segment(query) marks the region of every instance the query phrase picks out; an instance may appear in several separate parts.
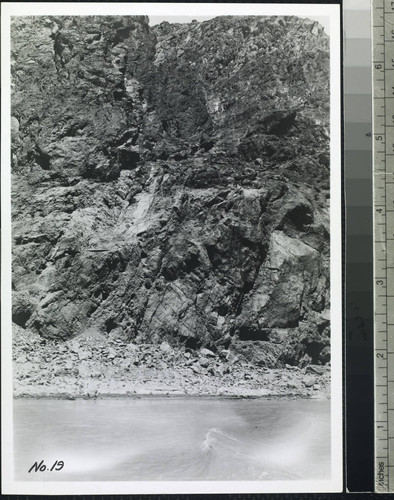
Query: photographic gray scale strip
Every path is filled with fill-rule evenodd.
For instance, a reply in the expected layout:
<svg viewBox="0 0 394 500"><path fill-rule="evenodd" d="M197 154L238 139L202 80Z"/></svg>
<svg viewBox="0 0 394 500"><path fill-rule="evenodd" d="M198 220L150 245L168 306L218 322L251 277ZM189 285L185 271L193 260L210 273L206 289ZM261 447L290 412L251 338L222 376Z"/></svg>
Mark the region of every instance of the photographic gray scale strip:
<svg viewBox="0 0 394 500"><path fill-rule="evenodd" d="M373 164L374 177L373 184L374 198L373 202L374 224L374 316L375 338L374 352L375 368L375 491L381 493L394 492L394 0L373 0L372 25L373 55L372 61L373 69Z"/></svg>
<svg viewBox="0 0 394 500"><path fill-rule="evenodd" d="M346 277L346 334L345 338L346 354L346 425L345 433L346 447L346 489L351 492L374 491L374 410L373 359L373 248L372 199L372 136L371 25L371 0L343 0L344 58L344 173L346 208Z"/></svg>

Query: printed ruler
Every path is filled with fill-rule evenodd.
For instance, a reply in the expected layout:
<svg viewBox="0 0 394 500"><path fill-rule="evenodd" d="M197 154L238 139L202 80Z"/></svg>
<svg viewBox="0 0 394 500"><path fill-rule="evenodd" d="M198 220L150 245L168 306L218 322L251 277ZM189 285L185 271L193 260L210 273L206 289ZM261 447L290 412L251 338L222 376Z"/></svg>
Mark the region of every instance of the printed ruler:
<svg viewBox="0 0 394 500"><path fill-rule="evenodd" d="M374 313L375 338L374 352L375 364L375 491L381 493L394 492L394 0L373 0L372 5L373 79L373 137L374 211Z"/></svg>

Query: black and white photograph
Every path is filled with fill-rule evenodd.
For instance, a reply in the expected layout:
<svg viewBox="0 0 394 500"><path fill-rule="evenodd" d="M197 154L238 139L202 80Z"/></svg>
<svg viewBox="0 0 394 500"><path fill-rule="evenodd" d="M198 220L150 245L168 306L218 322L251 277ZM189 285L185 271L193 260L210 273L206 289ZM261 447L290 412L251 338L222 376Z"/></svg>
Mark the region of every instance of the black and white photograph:
<svg viewBox="0 0 394 500"><path fill-rule="evenodd" d="M341 316L340 13L338 5L304 4L6 4L2 10L3 89L8 97L3 116L2 185L2 294L4 309L2 320L3 400L7 409L3 423L3 467L6 493L180 493L342 491Z"/></svg>

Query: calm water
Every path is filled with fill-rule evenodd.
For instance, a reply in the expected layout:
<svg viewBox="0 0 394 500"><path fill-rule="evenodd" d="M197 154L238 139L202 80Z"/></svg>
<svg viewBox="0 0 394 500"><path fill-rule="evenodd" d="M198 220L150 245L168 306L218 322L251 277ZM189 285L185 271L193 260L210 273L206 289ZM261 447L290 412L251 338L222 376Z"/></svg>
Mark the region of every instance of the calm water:
<svg viewBox="0 0 394 500"><path fill-rule="evenodd" d="M255 480L330 479L330 401L290 400L170 399L141 399L135 400L14 400L14 439L16 480L89 480L93 481L174 480ZM34 463L42 460L49 468L58 460L65 462L61 471L27 472Z"/></svg>

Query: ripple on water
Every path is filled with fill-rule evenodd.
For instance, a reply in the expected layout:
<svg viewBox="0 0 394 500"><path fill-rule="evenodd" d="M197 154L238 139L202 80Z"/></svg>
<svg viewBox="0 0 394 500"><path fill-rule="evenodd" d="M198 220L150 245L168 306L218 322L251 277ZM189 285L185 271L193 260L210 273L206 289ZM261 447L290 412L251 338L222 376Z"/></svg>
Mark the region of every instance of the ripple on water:
<svg viewBox="0 0 394 500"><path fill-rule="evenodd" d="M138 400L14 400L15 471L17 480L88 480L93 481L174 480L257 480L330 479L330 401L290 400L262 400L200 399L142 398ZM62 459L66 465L56 475L52 472L28 473L28 469L38 460L50 464Z"/></svg>

